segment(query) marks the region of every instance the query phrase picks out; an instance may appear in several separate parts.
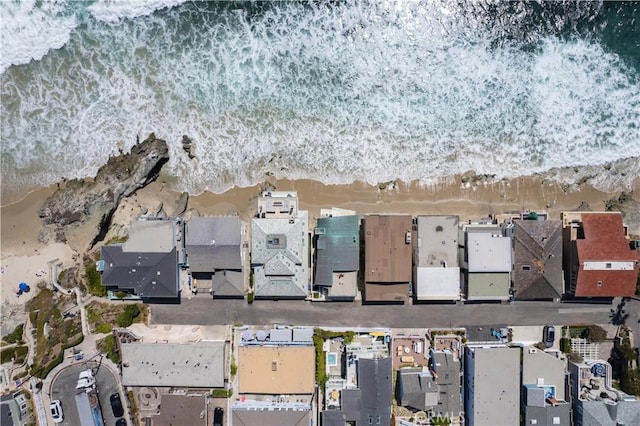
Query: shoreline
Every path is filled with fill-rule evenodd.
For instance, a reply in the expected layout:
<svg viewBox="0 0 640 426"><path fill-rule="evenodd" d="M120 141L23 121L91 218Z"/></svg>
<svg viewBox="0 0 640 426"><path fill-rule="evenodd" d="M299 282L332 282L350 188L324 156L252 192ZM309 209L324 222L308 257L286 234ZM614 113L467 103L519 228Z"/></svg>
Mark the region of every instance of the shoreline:
<svg viewBox="0 0 640 426"><path fill-rule="evenodd" d="M323 208L338 207L355 211L359 214L376 213L400 213L412 215L458 215L461 221L484 218L491 214L524 210L546 210L552 219L559 219L560 210L575 210L583 203L587 203L593 211L604 211L606 201L619 197L621 191L605 192L585 183L568 187L537 176L507 180L478 179L474 182L464 181L465 177L459 176L454 179L428 184L421 182L398 182L377 187L361 182L345 185L326 185L310 180L269 180L261 185L244 188L236 188L221 194L206 192L189 198L185 214L187 218L197 210L199 215L236 215L249 223L255 212L254 203L262 188L268 184L271 189L297 191L301 210L309 210L310 229ZM0 254L3 270L0 280L3 304L10 306L24 303L27 297L16 299L15 288L20 281L24 280L33 287L40 278L34 273L46 269L47 262L58 259L63 263L63 268L80 267L89 238L80 231L65 244L41 244L38 239L42 224L38 211L45 200L57 189L55 185L27 194L22 200L0 208ZM161 177L121 201L113 216L111 227L104 240L127 234L130 222L144 212L163 210L170 213L174 210L181 193L170 188L170 181ZM640 235L640 213L627 215L630 234ZM632 207L640 205L640 176L634 180Z"/></svg>
<svg viewBox="0 0 640 426"><path fill-rule="evenodd" d="M422 189L427 188L439 188L461 182L476 184L478 178L481 182L494 185L503 182L513 182L523 180L537 180L558 185L573 190L587 188L592 188L601 192L612 193L623 191L638 191L640 187L640 157L631 156L613 161L595 165L569 166L554 168L541 172L515 177L497 177L493 175L478 175L472 170L461 173L431 178L421 178L410 181L402 181L398 179L386 183L394 182L402 186ZM348 183L328 184L310 178L300 179L289 179L266 173L262 182L249 186L234 186L221 193L206 190L198 193L190 194L190 197L211 196L223 196L229 193L258 188L266 182L312 182L322 187L365 187L369 189L375 189L383 183L371 183L361 180L357 180ZM0 194L0 209L19 203L32 194L47 190L53 192L59 185L63 185L66 180L61 181L45 186L34 186L28 189L2 187ZM168 188L177 192L181 192L177 184L180 178L162 171L157 181L163 181ZM83 180L93 180L89 176Z"/></svg>

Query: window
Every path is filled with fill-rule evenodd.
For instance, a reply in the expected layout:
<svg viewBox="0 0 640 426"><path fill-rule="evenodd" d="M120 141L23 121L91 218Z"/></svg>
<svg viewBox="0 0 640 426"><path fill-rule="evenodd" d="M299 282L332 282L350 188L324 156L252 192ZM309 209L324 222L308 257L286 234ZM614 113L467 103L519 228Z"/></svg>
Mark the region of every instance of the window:
<svg viewBox="0 0 640 426"><path fill-rule="evenodd" d="M522 265L522 271L529 271L531 270L531 266L529 265Z"/></svg>
<svg viewBox="0 0 640 426"><path fill-rule="evenodd" d="M597 281L597 286L600 287L602 286L602 281Z"/></svg>

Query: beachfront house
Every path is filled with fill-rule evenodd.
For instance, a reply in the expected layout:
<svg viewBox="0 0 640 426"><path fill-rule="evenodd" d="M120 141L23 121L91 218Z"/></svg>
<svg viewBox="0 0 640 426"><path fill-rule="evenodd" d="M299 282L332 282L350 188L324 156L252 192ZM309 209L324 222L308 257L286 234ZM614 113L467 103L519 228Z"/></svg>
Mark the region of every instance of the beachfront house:
<svg viewBox="0 0 640 426"><path fill-rule="evenodd" d="M253 292L256 299L304 299L308 296L309 288L309 253L308 212L298 210L297 192L265 192L258 200L258 208L257 217L252 219L252 239L251 264L253 272Z"/></svg>
<svg viewBox="0 0 640 426"><path fill-rule="evenodd" d="M358 277L360 266L360 218L356 215L348 215L346 216L324 217L318 219L314 232L314 290L324 296L325 300L334 300L345 301L354 300L357 292Z"/></svg>
<svg viewBox="0 0 640 426"><path fill-rule="evenodd" d="M459 216L418 216L415 220L415 231L417 235L415 243L413 267L414 297L418 301L455 301L460 300L460 270L458 260L458 240Z"/></svg>
<svg viewBox="0 0 640 426"><path fill-rule="evenodd" d="M239 218L227 216L228 217L201 217L193 218L186 222L185 229L185 245L187 264L191 278L191 291L210 291L214 298L243 298L245 293L245 280L243 266L242 240L244 235L244 228Z"/></svg>
<svg viewBox="0 0 640 426"><path fill-rule="evenodd" d="M509 301L511 296L511 281L512 259L511 237L505 235L504 228L490 221L464 224L461 229L461 237L459 241L462 259L461 263L464 273L466 296L466 301Z"/></svg>
<svg viewBox="0 0 640 426"><path fill-rule="evenodd" d="M629 297L634 296L639 272L638 249L628 240L626 227L624 227L621 212L562 212L561 217L563 229L564 249L564 265L566 289L567 293L574 297Z"/></svg>
<svg viewBox="0 0 640 426"><path fill-rule="evenodd" d="M550 300L559 301L563 294L562 255L562 222L558 220L539 220L539 215L537 220L528 219L522 220L516 220L512 222L514 262L513 279L514 300Z"/></svg>
<svg viewBox="0 0 640 426"><path fill-rule="evenodd" d="M404 303L410 299L412 291L412 217L408 215L367 215L364 219L365 266L364 281L364 301L368 303L395 302Z"/></svg>
<svg viewBox="0 0 640 426"><path fill-rule="evenodd" d="M184 249L182 245L182 221L170 219L164 220L143 220L134 220L130 226L129 237L125 243L101 246L101 258L97 263L97 269L101 274L101 282L109 291L109 297L120 297L126 294L130 297L141 299L148 302L156 300L169 301L178 301L180 285L179 270L179 261L184 258Z"/></svg>

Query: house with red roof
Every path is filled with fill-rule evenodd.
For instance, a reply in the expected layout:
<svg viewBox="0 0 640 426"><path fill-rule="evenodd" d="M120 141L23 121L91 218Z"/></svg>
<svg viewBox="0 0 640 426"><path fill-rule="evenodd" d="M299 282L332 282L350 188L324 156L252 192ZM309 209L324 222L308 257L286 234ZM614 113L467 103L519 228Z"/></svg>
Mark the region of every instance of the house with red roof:
<svg viewBox="0 0 640 426"><path fill-rule="evenodd" d="M568 294L575 297L629 297L634 295L639 271L638 250L630 243L620 212L562 212L561 217L563 225L565 287Z"/></svg>

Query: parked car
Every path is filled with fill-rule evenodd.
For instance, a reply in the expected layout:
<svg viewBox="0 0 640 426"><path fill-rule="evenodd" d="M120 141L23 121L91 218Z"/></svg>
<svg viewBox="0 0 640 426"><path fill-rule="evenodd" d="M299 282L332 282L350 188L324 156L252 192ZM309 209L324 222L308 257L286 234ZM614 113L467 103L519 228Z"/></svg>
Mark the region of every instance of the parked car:
<svg viewBox="0 0 640 426"><path fill-rule="evenodd" d="M76 389L84 389L88 388L95 389L95 377L94 377L91 369L86 369L88 370L83 371L79 374L79 378L77 384Z"/></svg>
<svg viewBox="0 0 640 426"><path fill-rule="evenodd" d="M125 419L124 418L120 418L116 421L115 426L127 426L127 423Z"/></svg>
<svg viewBox="0 0 640 426"><path fill-rule="evenodd" d="M223 408L219 407L215 407L214 413L213 426L222 426L223 424L223 418L224 412Z"/></svg>
<svg viewBox="0 0 640 426"><path fill-rule="evenodd" d="M60 423L64 420L62 408L60 400L52 400L50 404L50 408L52 417L54 422L56 423Z"/></svg>
<svg viewBox="0 0 640 426"><path fill-rule="evenodd" d="M110 396L110 402L113 413L116 418L121 417L124 415L124 411L120 397L120 393L115 393Z"/></svg>
<svg viewBox="0 0 640 426"><path fill-rule="evenodd" d="M555 339L555 330L554 326L545 326L543 330L543 342L546 348L550 348L553 346Z"/></svg>

